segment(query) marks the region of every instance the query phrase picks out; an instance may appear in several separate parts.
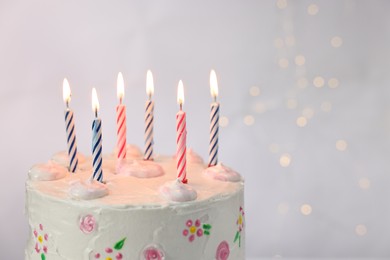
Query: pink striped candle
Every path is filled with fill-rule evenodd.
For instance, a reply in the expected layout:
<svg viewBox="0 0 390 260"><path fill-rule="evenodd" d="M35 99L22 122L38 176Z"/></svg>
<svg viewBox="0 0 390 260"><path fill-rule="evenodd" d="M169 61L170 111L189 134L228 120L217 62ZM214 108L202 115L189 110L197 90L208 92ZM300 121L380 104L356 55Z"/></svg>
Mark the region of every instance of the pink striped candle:
<svg viewBox="0 0 390 260"><path fill-rule="evenodd" d="M217 77L214 70L212 70L210 74L210 93L214 100L211 105L210 114L210 129L209 152L209 158L208 167L217 165L218 161L218 143L219 121L219 111L220 105L218 101L217 103L218 89Z"/></svg>
<svg viewBox="0 0 390 260"><path fill-rule="evenodd" d="M178 90L177 101L180 107L180 111L176 115L176 131L177 135L176 142L177 143L176 150L177 173L177 177L183 183L187 183L188 181L186 177L186 113L182 110L182 106L184 102L184 93L183 84L180 79L178 86Z"/></svg>
<svg viewBox="0 0 390 260"><path fill-rule="evenodd" d="M121 160L126 158L126 106L122 104L122 103L124 96L124 82L122 73L119 73L117 79L117 96L119 100L119 103L116 108L116 112L117 134L117 157L120 161Z"/></svg>

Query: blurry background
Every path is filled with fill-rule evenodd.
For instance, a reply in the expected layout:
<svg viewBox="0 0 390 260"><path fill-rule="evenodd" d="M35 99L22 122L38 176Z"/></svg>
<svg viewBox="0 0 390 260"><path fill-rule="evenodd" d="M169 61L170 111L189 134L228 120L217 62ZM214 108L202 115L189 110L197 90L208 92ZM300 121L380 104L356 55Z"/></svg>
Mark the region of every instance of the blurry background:
<svg viewBox="0 0 390 260"><path fill-rule="evenodd" d="M0 191L0 253L8 259L23 259L25 245L29 232L24 210L24 184L29 168L35 163L47 161L53 153L66 149L62 94L62 79L67 76L73 93L71 105L75 113L78 148L82 153L90 155L92 114L91 105L91 87L97 87L103 123L104 152L114 149L115 134L116 77L119 70L124 74L128 123L128 141L142 147L146 71L151 68L155 82L155 153L171 154L175 153L175 135L176 91L178 80L183 79L185 90L188 133L188 144L206 160L208 151L209 105L211 101L208 82L210 69L215 69L219 79L221 109L220 160L240 172L246 179L246 249L248 258L271 257L390 257L390 159L390 51L389 1L316 0L300 1L279 0L259 1L120 1L0 0L0 154L2 187Z"/></svg>

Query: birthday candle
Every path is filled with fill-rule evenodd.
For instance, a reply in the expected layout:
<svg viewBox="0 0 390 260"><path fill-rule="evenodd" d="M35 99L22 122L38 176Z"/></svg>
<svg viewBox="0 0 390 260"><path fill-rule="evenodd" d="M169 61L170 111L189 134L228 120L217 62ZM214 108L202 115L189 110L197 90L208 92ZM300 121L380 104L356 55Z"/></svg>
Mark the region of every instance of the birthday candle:
<svg viewBox="0 0 390 260"><path fill-rule="evenodd" d="M116 108L116 112L117 132L117 157L118 159L122 159L126 158L126 106L122 104L122 103L124 96L124 82L123 78L122 73L119 73L117 79L117 96L119 100L119 103Z"/></svg>
<svg viewBox="0 0 390 260"><path fill-rule="evenodd" d="M176 115L176 134L177 132L176 145L177 143L176 149L177 175L178 179L180 179L182 183L187 183L188 181L186 177L186 113L182 110L182 106L184 102L184 93L183 84L180 79L178 86L177 101L180 107L179 111Z"/></svg>
<svg viewBox="0 0 390 260"><path fill-rule="evenodd" d="M63 98L66 105L65 116L66 133L67 137L68 155L69 161L68 170L71 172L76 172L78 164L77 147L75 129L74 119L74 115L73 111L69 108L69 104L71 99L71 91L67 79L65 78L63 82Z"/></svg>
<svg viewBox="0 0 390 260"><path fill-rule="evenodd" d="M218 95L218 86L216 74L214 70L212 70L210 74L210 89L211 95L215 101L211 103L210 120L210 131L209 154L209 161L208 166L215 166L218 162L218 142L219 120L219 109L220 105L216 100L216 99Z"/></svg>
<svg viewBox="0 0 390 260"><path fill-rule="evenodd" d="M92 141L92 148L93 170L93 174L92 178L98 181L103 182L102 156L102 123L100 118L98 118L99 103L97 95L96 90L97 89L93 88L92 93L92 107L95 114L95 119L93 120L92 129L93 136Z"/></svg>
<svg viewBox="0 0 390 260"><path fill-rule="evenodd" d="M154 85L153 78L152 74L150 70L147 71L146 88L146 92L148 96L148 100L146 101L145 108L145 131L144 135L145 143L144 156L144 160L153 160L153 146L154 142L153 137L153 133L154 111L154 101L151 100L152 96L154 92Z"/></svg>

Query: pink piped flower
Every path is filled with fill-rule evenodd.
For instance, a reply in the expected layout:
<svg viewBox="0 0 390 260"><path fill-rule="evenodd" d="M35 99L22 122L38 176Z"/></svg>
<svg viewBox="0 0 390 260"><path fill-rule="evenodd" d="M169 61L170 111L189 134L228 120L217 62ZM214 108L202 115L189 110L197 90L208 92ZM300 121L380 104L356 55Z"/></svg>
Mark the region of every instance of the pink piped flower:
<svg viewBox="0 0 390 260"><path fill-rule="evenodd" d="M190 219L185 222L186 227L187 228L182 231L183 236L188 237L188 241L191 242L193 242L194 241L196 237L201 237L204 235L210 235L210 233L211 225L209 224L202 223L200 219L197 219L194 221Z"/></svg>
<svg viewBox="0 0 390 260"><path fill-rule="evenodd" d="M227 260L229 256L230 252L229 245L226 241L222 241L219 245L216 252L216 260Z"/></svg>
<svg viewBox="0 0 390 260"><path fill-rule="evenodd" d="M81 231L86 234L89 234L94 231L96 227L96 223L95 219L93 215L88 214L88 215L85 216L80 218L79 226Z"/></svg>
<svg viewBox="0 0 390 260"><path fill-rule="evenodd" d="M37 254L40 254L42 259L44 259L45 255L46 253L47 255L48 251L47 243L49 239L49 235L48 234L44 232L44 228L42 224L39 224L37 228L33 230L33 234L35 242L35 246L34 248Z"/></svg>
<svg viewBox="0 0 390 260"><path fill-rule="evenodd" d="M165 259L165 255L163 251L159 247L152 245L153 246L148 246L148 247L144 249L143 254L143 260L163 260Z"/></svg>

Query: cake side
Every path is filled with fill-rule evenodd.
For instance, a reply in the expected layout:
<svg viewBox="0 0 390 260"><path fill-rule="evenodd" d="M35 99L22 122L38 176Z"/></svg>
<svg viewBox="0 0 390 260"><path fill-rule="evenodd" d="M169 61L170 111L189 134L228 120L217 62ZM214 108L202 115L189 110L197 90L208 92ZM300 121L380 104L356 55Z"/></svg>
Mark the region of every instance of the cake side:
<svg viewBox="0 0 390 260"><path fill-rule="evenodd" d="M29 220L31 235L25 251L26 259L90 259L206 259L244 259L244 188L243 182L224 182L204 176L203 171L206 166L199 162L188 166L189 183L197 190L198 196L194 201L176 203L164 200L157 191L159 186L175 177L174 160L169 157L161 157L155 161L162 166L165 172L163 176L147 179L118 175L111 171L114 167L106 167L105 176L109 192L107 196L92 200L74 200L69 197L68 192L73 182L88 177L89 171L69 174L64 178L51 181L26 181L26 210Z"/></svg>

